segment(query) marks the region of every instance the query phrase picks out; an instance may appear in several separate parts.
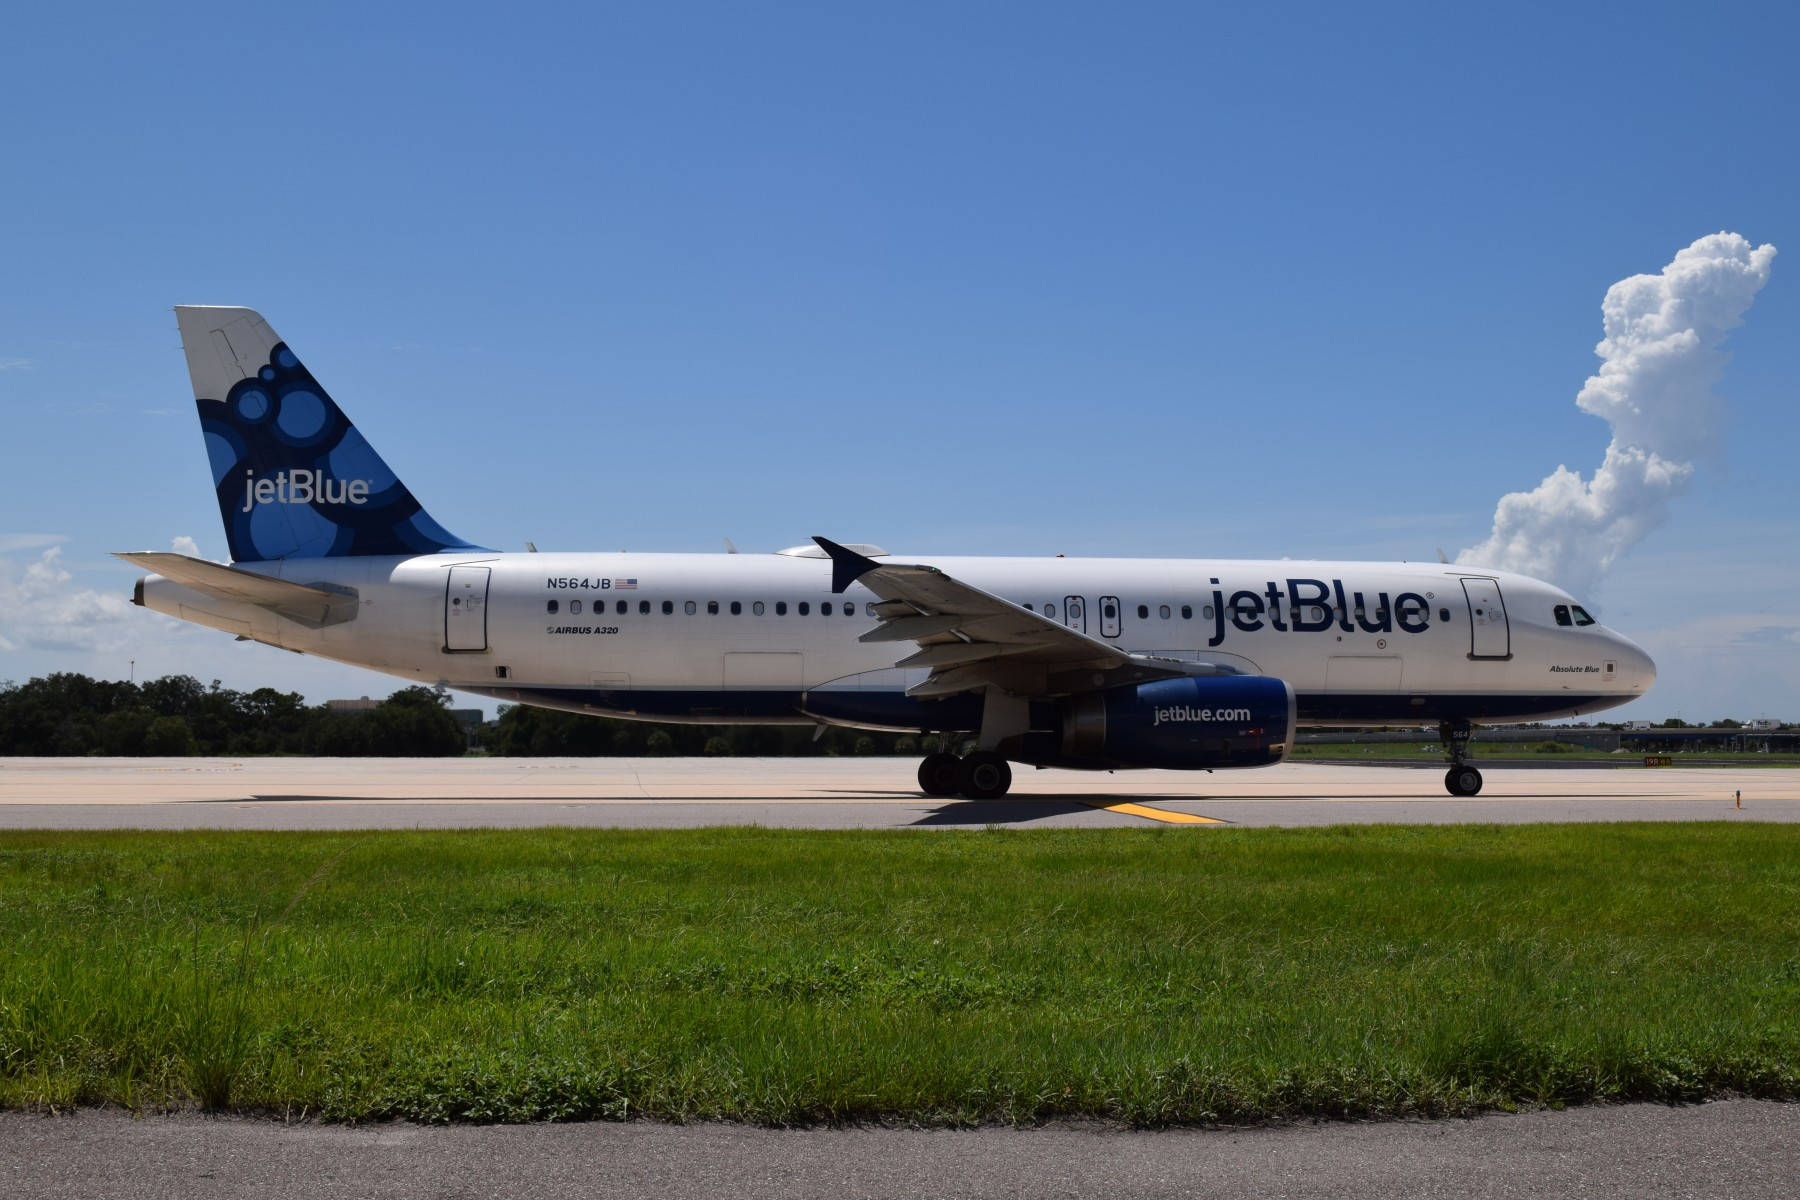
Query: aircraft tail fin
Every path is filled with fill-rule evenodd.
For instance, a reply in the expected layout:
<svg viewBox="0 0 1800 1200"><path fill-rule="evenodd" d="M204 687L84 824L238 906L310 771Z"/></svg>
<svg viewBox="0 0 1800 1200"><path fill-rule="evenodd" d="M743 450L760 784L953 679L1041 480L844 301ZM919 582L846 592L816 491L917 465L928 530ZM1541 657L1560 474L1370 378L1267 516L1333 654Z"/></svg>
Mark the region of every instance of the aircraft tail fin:
<svg viewBox="0 0 1800 1200"><path fill-rule="evenodd" d="M236 307L179 306L175 307L232 561L263 561L294 558L415 554L475 548L433 520L295 355L256 311Z"/></svg>

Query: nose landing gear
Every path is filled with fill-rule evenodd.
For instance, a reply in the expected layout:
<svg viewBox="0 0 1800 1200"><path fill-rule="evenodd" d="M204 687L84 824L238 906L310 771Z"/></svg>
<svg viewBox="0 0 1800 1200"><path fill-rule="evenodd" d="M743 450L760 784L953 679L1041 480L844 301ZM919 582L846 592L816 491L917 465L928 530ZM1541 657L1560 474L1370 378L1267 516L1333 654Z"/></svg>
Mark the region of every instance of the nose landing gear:
<svg viewBox="0 0 1800 1200"><path fill-rule="evenodd" d="M962 757L946 753L935 753L926 757L919 767L918 778L920 788L927 796L944 797L959 795L968 799L993 799L1006 794L1012 781L1012 772L1008 761L999 754L988 751L978 751Z"/></svg>
<svg viewBox="0 0 1800 1200"><path fill-rule="evenodd" d="M1481 772L1468 762L1471 727L1467 721L1447 721L1440 722L1439 736L1451 765L1445 776L1445 787L1452 796L1473 796L1480 792L1483 782Z"/></svg>

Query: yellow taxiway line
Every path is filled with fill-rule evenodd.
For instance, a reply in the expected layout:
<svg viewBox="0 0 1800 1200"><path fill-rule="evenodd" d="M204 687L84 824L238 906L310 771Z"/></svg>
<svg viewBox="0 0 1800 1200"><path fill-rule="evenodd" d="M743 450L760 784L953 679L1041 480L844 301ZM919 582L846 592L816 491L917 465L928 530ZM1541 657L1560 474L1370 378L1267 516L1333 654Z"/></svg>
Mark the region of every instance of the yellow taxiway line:
<svg viewBox="0 0 1800 1200"><path fill-rule="evenodd" d="M1118 801L1112 802L1084 799L1079 802L1093 808L1175 824L1224 824L1222 820L1129 802Z"/></svg>

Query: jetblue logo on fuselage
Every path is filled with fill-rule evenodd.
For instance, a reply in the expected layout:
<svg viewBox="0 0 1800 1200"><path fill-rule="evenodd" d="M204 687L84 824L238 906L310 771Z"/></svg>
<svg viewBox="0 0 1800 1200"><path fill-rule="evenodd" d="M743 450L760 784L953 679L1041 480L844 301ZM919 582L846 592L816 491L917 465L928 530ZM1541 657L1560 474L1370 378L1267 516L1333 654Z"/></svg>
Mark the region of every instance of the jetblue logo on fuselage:
<svg viewBox="0 0 1800 1200"><path fill-rule="evenodd" d="M327 477L323 471L302 468L297 470L278 472L271 477L256 479L253 471L245 471L243 512L248 513L258 504L272 503L287 504L310 504L314 503L360 505L367 501L371 484L366 480L338 480Z"/></svg>
<svg viewBox="0 0 1800 1200"><path fill-rule="evenodd" d="M1213 629L1207 646L1218 646L1225 640L1227 623L1244 633L1258 632L1266 625L1276 631L1323 632L1336 627L1347 633L1361 632L1379 634L1395 632L1422 633L1428 629L1431 607L1427 597L1406 591L1391 597L1386 593L1347 592L1343 580L1287 579L1285 591L1276 581L1268 581L1261 591L1237 590L1227 596L1214 577L1211 608Z"/></svg>

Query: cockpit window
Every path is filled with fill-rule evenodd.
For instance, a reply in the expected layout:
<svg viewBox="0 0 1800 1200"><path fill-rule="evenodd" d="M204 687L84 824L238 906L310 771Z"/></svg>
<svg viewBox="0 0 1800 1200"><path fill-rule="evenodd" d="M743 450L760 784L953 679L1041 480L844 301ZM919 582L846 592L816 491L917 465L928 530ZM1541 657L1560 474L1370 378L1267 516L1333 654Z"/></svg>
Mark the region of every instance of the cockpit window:
<svg viewBox="0 0 1800 1200"><path fill-rule="evenodd" d="M1569 626L1572 624L1569 606L1559 604L1554 607L1554 615L1555 621L1558 626Z"/></svg>
<svg viewBox="0 0 1800 1200"><path fill-rule="evenodd" d="M1595 620L1582 606L1576 605L1571 607L1575 625L1580 626L1586 626L1596 624Z"/></svg>

